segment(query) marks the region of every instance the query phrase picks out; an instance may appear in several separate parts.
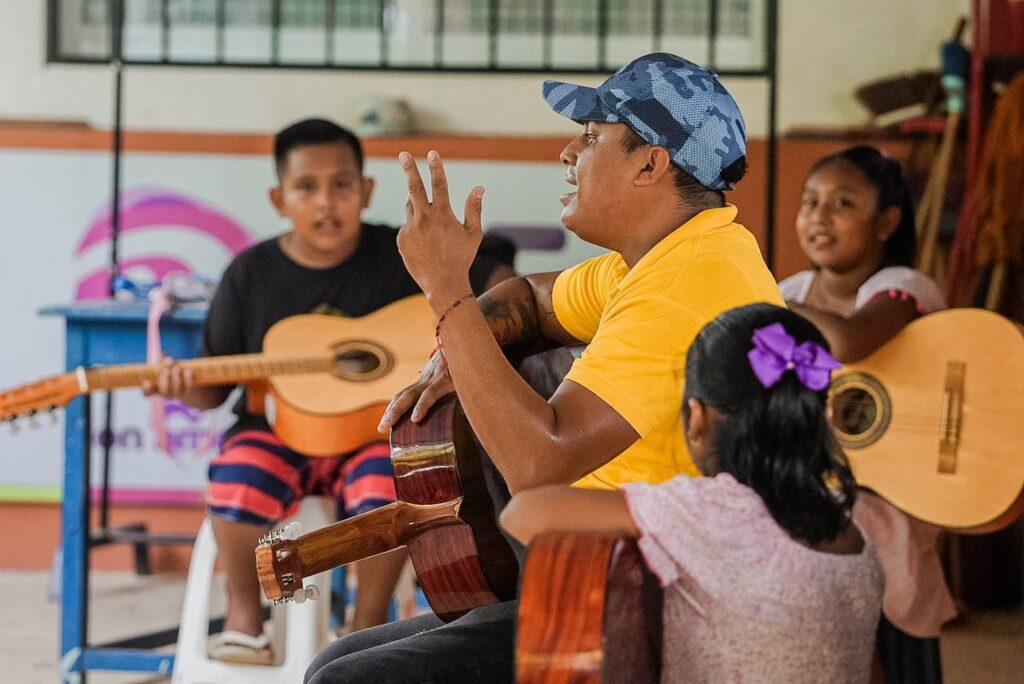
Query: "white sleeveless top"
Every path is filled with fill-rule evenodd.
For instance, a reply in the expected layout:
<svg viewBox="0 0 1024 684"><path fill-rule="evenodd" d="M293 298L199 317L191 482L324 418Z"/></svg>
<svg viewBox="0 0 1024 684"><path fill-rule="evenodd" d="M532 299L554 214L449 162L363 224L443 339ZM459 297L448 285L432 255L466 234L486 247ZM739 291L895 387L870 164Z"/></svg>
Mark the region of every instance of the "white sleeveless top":
<svg viewBox="0 0 1024 684"><path fill-rule="evenodd" d="M944 298L937 284L929 277L920 271L904 266L884 268L872 275L858 290L855 302L855 309L859 309L880 293L888 293L892 296L906 295L914 299L921 315L946 308ZM812 284L818 272L814 270L806 270L789 277L779 283L779 288L785 300L801 304L805 303Z"/></svg>

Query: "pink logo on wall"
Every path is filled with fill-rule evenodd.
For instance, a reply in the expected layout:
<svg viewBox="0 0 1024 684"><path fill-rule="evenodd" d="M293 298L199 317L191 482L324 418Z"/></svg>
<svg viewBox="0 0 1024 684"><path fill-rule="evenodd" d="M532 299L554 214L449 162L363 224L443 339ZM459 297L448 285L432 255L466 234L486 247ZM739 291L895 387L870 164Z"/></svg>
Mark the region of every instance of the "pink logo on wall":
<svg viewBox="0 0 1024 684"><path fill-rule="evenodd" d="M129 236L142 234L160 228L170 228L211 238L218 243L232 256L253 243L253 235L245 227L225 213L199 200L162 188L137 188L122 192L120 237L122 241ZM130 256L121 260L122 273L146 273L146 279L156 283L172 271L194 271L186 255L177 253L167 245L165 249L144 255ZM108 205L90 225L75 249L74 256L79 259L89 250L101 244L109 244L112 232L112 208ZM83 276L76 285L75 300L107 298L110 273L109 266L103 266Z"/></svg>
<svg viewBox="0 0 1024 684"><path fill-rule="evenodd" d="M226 213L205 202L165 188L145 187L123 191L121 198L121 272L140 284L160 282L169 272L196 272L196 259L206 264L217 263L222 270L229 259L253 243L254 234ZM175 457L186 454L201 456L212 446L201 412L174 401L166 401L162 412L168 438L168 455ZM141 425L135 420L116 427L112 436L96 431L92 438L96 444L110 443L130 451L161 451L149 426ZM112 209L108 204L89 225L74 250L75 260L81 260L95 249L109 249L112 232ZM82 275L75 284L75 300L108 299L110 267L104 264ZM89 263L97 262L94 255ZM219 276L219 272L205 275Z"/></svg>

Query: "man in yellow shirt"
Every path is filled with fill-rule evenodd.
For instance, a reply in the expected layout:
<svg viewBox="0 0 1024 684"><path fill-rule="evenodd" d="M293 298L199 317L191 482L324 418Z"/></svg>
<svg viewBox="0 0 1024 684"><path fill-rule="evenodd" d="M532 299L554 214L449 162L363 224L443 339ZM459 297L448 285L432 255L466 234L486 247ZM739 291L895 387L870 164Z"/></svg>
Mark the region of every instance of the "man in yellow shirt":
<svg viewBox="0 0 1024 684"><path fill-rule="evenodd" d="M544 84L545 99L556 112L581 124L581 131L560 153L572 191L562 196L562 223L583 239L611 250L565 271L510 279L489 291L474 307L467 274L481 236L482 187L471 190L462 223L452 213L442 161L436 152L428 153L431 199L410 154L399 155L410 186L406 223L399 236L399 247L407 267L438 314L439 349L418 382L395 397L381 424L385 430L407 411L418 421L438 398L455 390L478 437L513 492L551 482L609 489L631 481L661 482L681 473L697 474L684 445L680 416L686 350L702 327L724 310L755 302L784 303L752 235L734 220L738 211L723 198L745 171L745 125L735 102L712 72L675 55L657 53L634 60L596 88L549 81ZM332 644L309 668L308 683L358 682L387 671L390 681L513 681L516 602L480 608L445 627L433 615L367 630ZM519 377L505 355L582 342L588 346L549 401L542 398Z"/></svg>

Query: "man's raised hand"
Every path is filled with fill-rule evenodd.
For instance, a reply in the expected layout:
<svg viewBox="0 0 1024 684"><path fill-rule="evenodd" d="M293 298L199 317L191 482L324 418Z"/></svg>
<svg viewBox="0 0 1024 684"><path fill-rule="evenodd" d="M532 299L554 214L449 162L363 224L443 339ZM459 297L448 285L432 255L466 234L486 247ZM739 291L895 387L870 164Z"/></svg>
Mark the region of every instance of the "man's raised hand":
<svg viewBox="0 0 1024 684"><path fill-rule="evenodd" d="M408 152L402 152L398 157L407 181L408 197L406 205L406 223L399 232L398 245L407 269L429 298L442 300L459 297L470 291L468 274L482 236L481 220L483 188L479 186L473 188L467 198L463 223L452 212L445 170L439 154L432 150L426 155L430 174L431 198L427 198L427 190L414 159Z"/></svg>

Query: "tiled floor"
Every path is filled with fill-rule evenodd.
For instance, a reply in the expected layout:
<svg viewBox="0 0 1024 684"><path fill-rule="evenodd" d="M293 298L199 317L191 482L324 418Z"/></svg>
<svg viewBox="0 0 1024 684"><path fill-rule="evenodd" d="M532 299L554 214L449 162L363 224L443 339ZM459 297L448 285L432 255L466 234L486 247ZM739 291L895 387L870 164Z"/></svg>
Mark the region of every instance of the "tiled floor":
<svg viewBox="0 0 1024 684"><path fill-rule="evenodd" d="M0 575L0 583L5 587L0 622L0 684L55 684L58 680L58 606L46 599L48 588L48 573L3 571ZM988 613L974 615L950 628L941 641L946 684L1021 684L1024 680L1024 609L1009 613ZM173 626L178 620L184 588L184 577L166 575L142 577L120 572L98 572L93 574L91 620L91 635L96 642L124 637L143 631L152 631ZM138 674L90 673L89 684L118 684L164 682L168 680Z"/></svg>

